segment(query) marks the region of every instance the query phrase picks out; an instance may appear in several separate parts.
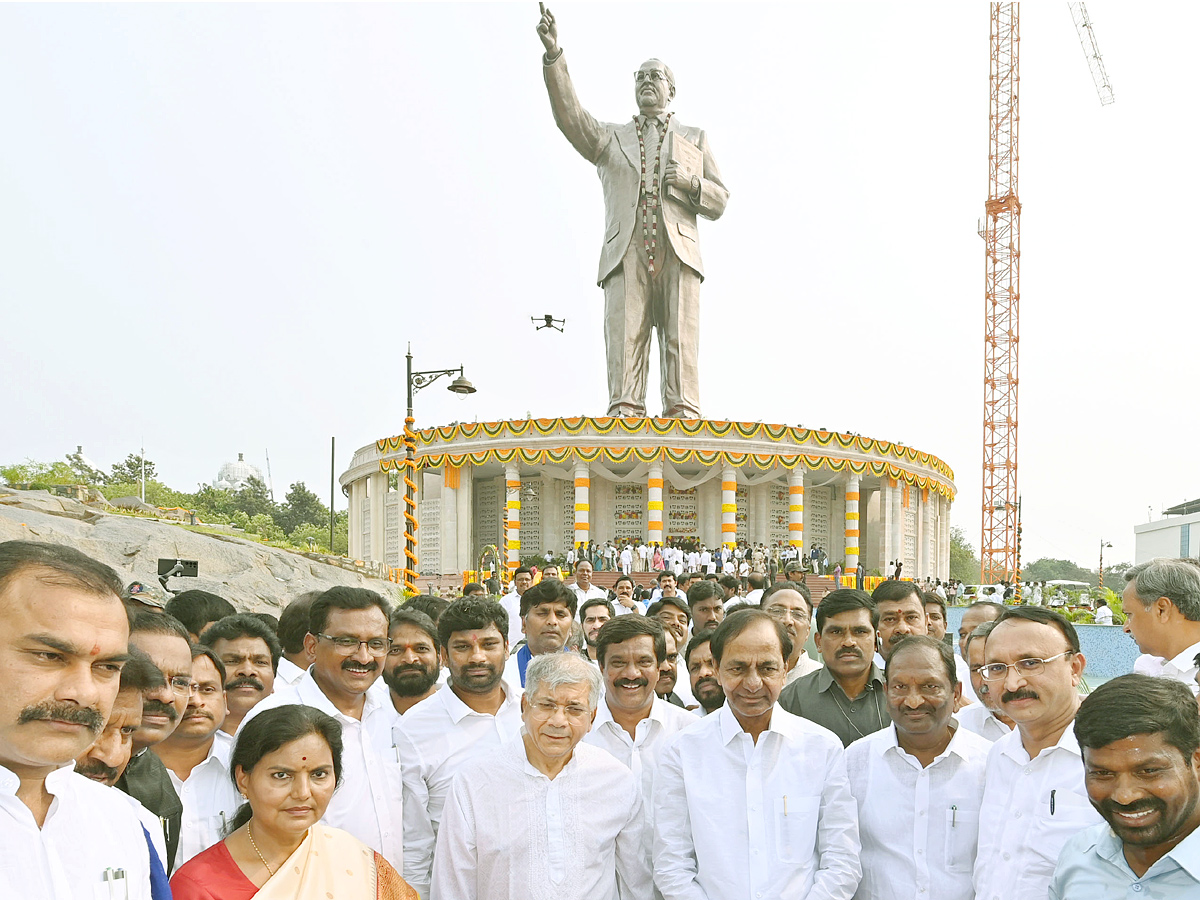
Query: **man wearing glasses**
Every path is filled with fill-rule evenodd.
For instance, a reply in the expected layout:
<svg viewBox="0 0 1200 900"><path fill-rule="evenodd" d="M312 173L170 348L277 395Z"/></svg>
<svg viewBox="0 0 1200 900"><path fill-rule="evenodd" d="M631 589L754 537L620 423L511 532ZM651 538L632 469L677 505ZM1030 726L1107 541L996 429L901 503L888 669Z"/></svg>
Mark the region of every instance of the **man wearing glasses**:
<svg viewBox="0 0 1200 900"><path fill-rule="evenodd" d="M761 600L761 608L774 618L782 623L792 641L793 647L792 652L786 662L788 671L785 681L785 686L803 676L811 673L822 667L821 663L811 658L804 649L811 630L812 609L809 590L804 583L790 579L778 582L765 591Z"/></svg>
<svg viewBox="0 0 1200 900"><path fill-rule="evenodd" d="M1081 701L1078 685L1086 664L1075 629L1063 615L1044 607L1006 608L986 638L982 677L1006 716L1017 722L1015 730L997 740L989 754L985 774L985 788L979 816L980 834L973 880L977 900L1039 900L1046 897L1059 854L1069 837L1103 820L1088 802L1080 749L1071 727Z"/></svg>
<svg viewBox="0 0 1200 900"><path fill-rule="evenodd" d="M249 711L238 730L262 710L289 704L310 705L336 718L343 727L342 779L322 822L346 830L380 853L399 870L404 866L401 765L391 737L395 711L385 696L369 690L380 676L388 657L390 605L382 596L370 590L338 586L325 591L312 602L304 647L314 659L313 665L297 683L280 688Z"/></svg>

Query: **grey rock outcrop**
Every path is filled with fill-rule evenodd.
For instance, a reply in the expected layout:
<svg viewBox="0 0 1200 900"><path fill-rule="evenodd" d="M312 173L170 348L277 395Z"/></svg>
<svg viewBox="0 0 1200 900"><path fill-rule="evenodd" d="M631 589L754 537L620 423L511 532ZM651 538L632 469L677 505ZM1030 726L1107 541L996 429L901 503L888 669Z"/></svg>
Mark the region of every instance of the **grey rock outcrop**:
<svg viewBox="0 0 1200 900"><path fill-rule="evenodd" d="M112 514L79 502L40 491L17 491L0 485L0 540L36 540L69 545L115 568L126 582L139 581L157 587L157 559L167 557L199 560L199 578L171 578L172 590L203 589L227 598L241 610L275 613L291 599L302 593L340 585L370 588L396 602L401 598L398 584L340 567L300 553L286 551L232 535L217 535L194 532L165 521Z"/></svg>

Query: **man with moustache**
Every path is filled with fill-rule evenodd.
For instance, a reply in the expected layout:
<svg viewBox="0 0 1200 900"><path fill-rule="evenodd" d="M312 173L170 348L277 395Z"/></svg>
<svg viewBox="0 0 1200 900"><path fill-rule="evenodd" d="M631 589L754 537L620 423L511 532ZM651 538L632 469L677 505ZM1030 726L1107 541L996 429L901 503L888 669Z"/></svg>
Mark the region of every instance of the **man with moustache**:
<svg viewBox="0 0 1200 900"><path fill-rule="evenodd" d="M227 735L234 735L240 722L253 707L274 690L277 668L281 663L282 649L278 638L264 622L252 615L239 614L222 618L208 627L201 636L201 643L211 648L224 667L227 678L225 689L227 701L227 714L221 729Z"/></svg>
<svg viewBox="0 0 1200 900"><path fill-rule="evenodd" d="M979 812L984 786L984 770L991 742L956 725L952 717L960 691L951 648L930 636L910 636L893 645L885 670L890 726L852 743L845 753L851 789L858 805L863 875L855 900L910 900L921 897L936 897L940 900L973 900L972 873L980 824Z"/></svg>
<svg viewBox="0 0 1200 900"><path fill-rule="evenodd" d="M806 585L798 581L786 580L774 584L763 593L759 607L782 623L793 644L792 654L787 661L788 671L784 686L821 668L821 664L808 655L804 648L811 630L812 607L810 593Z"/></svg>
<svg viewBox="0 0 1200 900"><path fill-rule="evenodd" d="M658 620L667 632L673 635L677 652L673 653L668 661L671 669L677 671L683 664L681 652L687 643L689 626L691 619L690 607L685 596L674 593L674 577L671 581L672 594L666 594L651 604L647 611L647 615ZM695 702L686 679L681 683L676 679L672 679L672 691L676 694L680 705L687 707L694 706ZM660 690L660 697L664 693Z"/></svg>
<svg viewBox="0 0 1200 900"><path fill-rule="evenodd" d="M680 657L674 632L664 628L665 657L658 665L658 678L653 689L657 697L674 706L686 709L687 707L684 701L675 690L678 685L678 661Z"/></svg>
<svg viewBox="0 0 1200 900"><path fill-rule="evenodd" d="M175 859L176 868L223 838L240 804L240 798L231 778L230 763L233 741L221 728L226 715L225 684L227 676L222 663L211 648L196 644L192 649L192 684L185 710L172 734L151 749L165 765L173 787L183 806L178 850Z"/></svg>
<svg viewBox="0 0 1200 900"><path fill-rule="evenodd" d="M939 641L943 639L947 632L947 621L946 602L944 597L933 591L926 591L921 594L926 617L927 634ZM940 581L937 589L941 590Z"/></svg>
<svg viewBox="0 0 1200 900"><path fill-rule="evenodd" d="M570 636L578 602L577 594L560 581L543 581L522 593L520 605L521 627L527 642L510 656L503 676L514 688L524 686L526 668L534 656L563 651Z"/></svg>
<svg viewBox="0 0 1200 900"><path fill-rule="evenodd" d="M700 579L692 582L688 590L687 597L694 634L715 629L725 617L725 612L722 589L715 580Z"/></svg>
<svg viewBox="0 0 1200 900"><path fill-rule="evenodd" d="M396 713L402 716L418 703L431 696L438 690L441 671L438 661L436 626L426 614L401 608L394 610L390 620L389 637L390 643L383 678L389 690L389 696Z"/></svg>
<svg viewBox="0 0 1200 900"><path fill-rule="evenodd" d="M787 711L811 720L837 734L845 747L871 733L884 729L888 721L886 709L886 689L881 672L873 661L877 640L878 613L869 595L854 589L840 589L827 594L816 608L816 646L825 663L822 668L787 685L780 694L780 705Z"/></svg>
<svg viewBox="0 0 1200 900"><path fill-rule="evenodd" d="M1107 823L1084 830L1067 841L1058 861L1049 892L1050 900L1090 900L1094 898L1138 896L1184 900L1200 894L1200 748L1200 723L1190 689L1174 680L1128 674L1109 681L1084 699L1075 718L1074 731L1083 755L1085 778L1089 800Z"/></svg>
<svg viewBox="0 0 1200 900"><path fill-rule="evenodd" d="M614 586L614 610L618 615L631 613L644 613L646 607L639 601L634 599L634 592L635 584L631 575L622 574L618 576Z"/></svg>
<svg viewBox="0 0 1200 900"><path fill-rule="evenodd" d="M121 601L122 581L112 569L71 548L47 543L12 541L0 543L0 896L7 898L87 898L105 896L106 876L122 869L120 890L131 900L151 900L150 852L140 822L126 799L75 772L74 761L103 731L119 692L121 671L128 656L129 622Z"/></svg>
<svg viewBox="0 0 1200 900"><path fill-rule="evenodd" d="M134 616L131 629L130 644L145 653L166 679L162 685L143 694L142 721L133 738L133 756L115 786L133 797L161 821L167 852L164 862L168 874L174 871L182 824L183 805L175 789L168 771L160 759L150 748L171 736L187 706L190 692L192 659L190 639L186 628L171 616L152 612L139 612Z"/></svg>
<svg viewBox="0 0 1200 900"><path fill-rule="evenodd" d="M893 580L883 582L872 591L871 599L876 604L879 654L875 661L881 668L888 657L893 646L908 635L927 635L926 616L920 591L913 582Z"/></svg>
<svg viewBox="0 0 1200 900"><path fill-rule="evenodd" d="M514 647L521 639L522 603L521 599L523 595L533 584L533 574L531 569L523 565L514 570L511 583L512 589L500 598L500 602L504 607L509 616L510 626L510 632L508 636L509 644Z"/></svg>
<svg viewBox="0 0 1200 900"><path fill-rule="evenodd" d="M132 757L133 735L141 721L143 693L161 686L164 681L163 675L144 653L132 647L121 673L120 689L108 720L98 738L75 760L75 772L107 787L114 787ZM155 900L169 900L171 895L165 866L166 846L161 822L134 798L122 792L117 793L128 801L140 821L150 854L151 897Z"/></svg>
<svg viewBox="0 0 1200 900"><path fill-rule="evenodd" d="M608 599L592 598L582 603L579 610L579 618L585 641L587 658L593 662L597 662L598 636L600 630L605 623L616 617L614 606Z"/></svg>
<svg viewBox="0 0 1200 900"><path fill-rule="evenodd" d="M659 677L658 666L668 658L664 629L656 620L641 616L628 616L612 620L599 630L598 658L605 685L605 693L590 731L584 737L585 742L604 749L630 769L641 785L643 798L651 798L658 757L670 738L697 721L694 715L655 696L655 686ZM647 865L650 857L650 809L644 806Z"/></svg>
<svg viewBox="0 0 1200 900"><path fill-rule="evenodd" d="M489 753L518 735L521 725L520 694L502 679L507 655L508 614L500 604L485 598L463 597L451 603L439 619L437 627L441 657L450 674L447 686L393 725L393 740L404 767L405 817L406 879L412 885L429 885L434 847L451 782L463 766L480 754Z"/></svg>
<svg viewBox="0 0 1200 900"><path fill-rule="evenodd" d="M960 682L963 686L964 703L977 703L982 700L974 687L975 679L970 677L969 668L969 661L966 650L967 640L974 630L985 623L993 622L1004 612L1005 607L1001 604L990 601L979 601L970 605L964 610L958 633L958 654L956 658L956 665Z"/></svg>
<svg viewBox="0 0 1200 900"><path fill-rule="evenodd" d="M454 780L438 834L432 884L432 900L556 897L565 900L609 900L650 897L652 885L644 850L642 797L628 769L603 750L581 743L596 714L601 692L601 677L596 668L576 654L553 653L536 656L528 667L526 688L521 700L523 731L493 751L473 758Z"/></svg>
<svg viewBox="0 0 1200 900"><path fill-rule="evenodd" d="M983 678L990 691L997 693L1004 713L1016 722L1016 729L995 742L987 760L984 795L980 811L981 832L973 879L977 900L1040 900L1046 896L1057 859L1069 837L1102 819L1088 802L1081 753L1071 727L1081 700L1077 686L1086 664L1074 626L1058 612L1042 607L1007 607L986 639Z"/></svg>
<svg viewBox="0 0 1200 900"><path fill-rule="evenodd" d="M842 748L835 735L807 720L789 714L776 703L783 685L791 641L781 624L761 610L749 609L732 613L711 635L710 645L726 697L726 706L680 733L661 753L653 794L655 885L666 900L696 900L812 898L850 900L861 877L856 804L849 787Z"/></svg>
<svg viewBox="0 0 1200 900"><path fill-rule="evenodd" d="M335 718L343 728L342 778L322 822L349 832L385 857L399 871L404 864L403 831L404 816L401 766L391 738L395 712L388 701L370 690L380 675L388 653L390 605L381 595L368 589L339 586L324 591L311 605L305 645L315 662L297 684L280 688L250 711L238 731L263 710L289 704L310 705Z"/></svg>
<svg viewBox="0 0 1200 900"><path fill-rule="evenodd" d="M994 620L981 624L967 637L965 648L971 681L979 702L960 708L955 717L961 726L993 742L1006 735L1013 729L1015 723L1002 712L996 695L991 692L990 686L983 681L982 672L985 661L985 641L994 626Z"/></svg>
<svg viewBox="0 0 1200 900"><path fill-rule="evenodd" d="M719 709L725 703L725 695L716 676L717 669L711 653L711 632L706 632L693 637L684 652L691 690L699 705L699 715L707 715Z"/></svg>

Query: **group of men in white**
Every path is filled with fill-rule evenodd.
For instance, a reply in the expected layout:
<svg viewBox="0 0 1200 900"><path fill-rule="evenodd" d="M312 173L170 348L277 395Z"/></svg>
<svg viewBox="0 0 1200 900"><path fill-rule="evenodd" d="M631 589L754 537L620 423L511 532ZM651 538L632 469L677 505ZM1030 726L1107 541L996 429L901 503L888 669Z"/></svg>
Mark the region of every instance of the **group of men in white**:
<svg viewBox="0 0 1200 900"><path fill-rule="evenodd" d="M1193 693L1200 649L1200 568L1185 560L1159 560L1130 570L1126 590L1127 631L1161 662L1154 675L1120 676L1082 699L1078 689L1085 663L1074 627L1052 609L984 605L966 610L960 632L961 663L937 632L939 598L891 586L874 599L856 590L832 591L814 610L803 584L784 580L765 590L758 606L725 611L722 592L711 579L629 615L607 610L584 654L566 651L566 635L581 605L578 586L547 578L519 594L520 647L511 646L508 611L488 597L460 597L433 619L362 588L332 588L281 617L282 648L238 617L224 617L198 635L163 613L141 612L128 621L114 572L76 552L47 544L0 543L0 895L55 898L166 897L165 874L218 839L238 797L229 792L228 748L242 724L269 707L296 702L323 709L344 727L343 778L324 817L391 860L424 899L535 898L710 900L730 898L1009 898L1195 897L1200 888L1200 719ZM655 692L674 657L684 666L690 701L679 706ZM174 828L151 806L165 784L182 802ZM814 621L822 666L802 651ZM963 705L963 664L979 702ZM138 788L122 794L110 786L133 772Z"/></svg>

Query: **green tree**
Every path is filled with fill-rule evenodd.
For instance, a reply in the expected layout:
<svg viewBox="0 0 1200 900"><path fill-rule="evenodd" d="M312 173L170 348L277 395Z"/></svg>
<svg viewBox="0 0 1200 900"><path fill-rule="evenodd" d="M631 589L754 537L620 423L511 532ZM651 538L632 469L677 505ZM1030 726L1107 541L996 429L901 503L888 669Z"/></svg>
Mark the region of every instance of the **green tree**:
<svg viewBox="0 0 1200 900"><path fill-rule="evenodd" d="M139 454L130 453L125 461L116 463L112 467L108 480L117 483L140 483L143 476L142 469L143 457ZM155 465L150 459L145 459L145 478L149 480L157 476Z"/></svg>
<svg viewBox="0 0 1200 900"><path fill-rule="evenodd" d="M308 489L303 481L291 485L289 491L275 516L276 521L285 532L291 533L302 525L309 524L317 527L325 526L325 543L328 544L328 531L329 511L321 502L317 495Z"/></svg>
<svg viewBox="0 0 1200 900"><path fill-rule="evenodd" d="M246 483L234 496L235 508L244 512L253 519L257 515L266 515L274 519L275 505L271 500L265 483L252 475Z"/></svg>
<svg viewBox="0 0 1200 900"><path fill-rule="evenodd" d="M195 494L191 495L191 501L198 517L204 521L231 521L235 513L239 511L235 497L231 492L215 488L209 485L203 485Z"/></svg>
<svg viewBox="0 0 1200 900"><path fill-rule="evenodd" d="M79 484L78 476L68 463L61 461L46 463L27 458L25 462L0 466L0 475L9 485L20 484L46 485L63 484Z"/></svg>
<svg viewBox="0 0 1200 900"><path fill-rule="evenodd" d="M250 517L248 531L258 534L265 540L274 541L283 541L286 535L269 514L260 513Z"/></svg>
<svg viewBox="0 0 1200 900"><path fill-rule="evenodd" d="M349 514L347 510L342 510L335 513L334 545L331 552L335 555L344 556L348 555L348 528Z"/></svg>
<svg viewBox="0 0 1200 900"><path fill-rule="evenodd" d="M1022 568L1022 580L1028 582L1058 580L1067 580L1083 582L1095 586L1098 582L1098 576L1097 572L1083 568L1071 561L1061 559L1041 558Z"/></svg>
<svg viewBox="0 0 1200 900"><path fill-rule="evenodd" d="M981 568L979 559L975 556L974 549L967 540L961 528L952 527L950 537L950 579L959 580L965 583L976 583L979 579Z"/></svg>
<svg viewBox="0 0 1200 900"><path fill-rule="evenodd" d="M147 478L145 501L150 505L163 508L182 508L194 511L194 495L182 494L156 480ZM99 488L108 501L121 497L141 497L141 486L140 482L107 482Z"/></svg>
<svg viewBox="0 0 1200 900"><path fill-rule="evenodd" d="M311 549L307 539L312 538L316 549L325 552L329 551L329 531L327 525L323 527L312 523L303 523L295 528L288 537L289 542L294 546L303 550Z"/></svg>
<svg viewBox="0 0 1200 900"><path fill-rule="evenodd" d="M94 468L84 459L81 446L76 452L67 454L66 459L68 464L76 474L79 483L93 486L104 485L109 477L100 470Z"/></svg>

